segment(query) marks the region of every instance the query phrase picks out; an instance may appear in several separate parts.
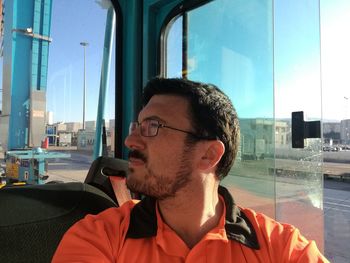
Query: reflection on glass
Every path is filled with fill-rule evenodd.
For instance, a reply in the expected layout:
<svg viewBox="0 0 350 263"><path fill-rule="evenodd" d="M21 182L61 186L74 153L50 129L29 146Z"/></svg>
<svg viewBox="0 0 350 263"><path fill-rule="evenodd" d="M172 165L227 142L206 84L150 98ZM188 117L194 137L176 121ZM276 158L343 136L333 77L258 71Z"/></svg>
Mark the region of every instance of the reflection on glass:
<svg viewBox="0 0 350 263"><path fill-rule="evenodd" d="M273 172L274 144L273 93L273 74L272 31L272 10L271 1L247 1L249 2L220 0L211 2L187 13L187 36L182 36L182 26L180 18L170 26L168 35L173 37L167 39L167 65L177 65L181 69L181 62L176 57L181 58L181 54L176 56L181 50L181 45L171 44L177 33L177 39L187 39L187 67L186 71L189 79L213 83L220 87L232 100L240 117L241 133L241 145L235 165L224 183L231 190L238 204L264 212L273 217L275 213L275 188ZM172 70L176 66L167 66L166 76L178 76L178 72Z"/></svg>
<svg viewBox="0 0 350 263"><path fill-rule="evenodd" d="M321 96L320 73L320 44L319 21L319 2L314 0L300 2L286 3L282 1L275 2L275 111L275 115L279 120L284 121L290 125L291 119L291 112L304 111L305 121L321 120ZM305 235L316 240L319 247L323 249L323 227L323 185L321 143L321 139L305 139L305 149L292 149L290 142L285 145L276 143L276 198L277 202L276 217L282 221L287 221L298 226ZM276 136L281 136L281 131L276 129ZM301 219L299 214L304 214ZM298 13L298 19L295 18ZM292 210L293 213L287 212Z"/></svg>
<svg viewBox="0 0 350 263"><path fill-rule="evenodd" d="M217 84L232 100L240 117L241 133L241 145L236 162L228 177L222 182L232 191L237 203L265 213L281 221L295 224L308 238L316 239L322 249L323 234L322 208L322 172L320 148L321 144L320 139L309 139L305 141L306 149L291 149L291 112L303 110L308 117L306 121L320 118L321 101L319 64L320 60L319 52L318 1L311 0L301 3L276 1L257 1L239 1L217 0L187 12L187 21L188 35L182 36L182 26L180 18L170 26L167 41L167 66L165 75L169 77L177 76L181 63L181 44L171 44L175 38L187 40L187 66L186 70L189 79ZM304 214L310 221L301 220L299 214Z"/></svg>

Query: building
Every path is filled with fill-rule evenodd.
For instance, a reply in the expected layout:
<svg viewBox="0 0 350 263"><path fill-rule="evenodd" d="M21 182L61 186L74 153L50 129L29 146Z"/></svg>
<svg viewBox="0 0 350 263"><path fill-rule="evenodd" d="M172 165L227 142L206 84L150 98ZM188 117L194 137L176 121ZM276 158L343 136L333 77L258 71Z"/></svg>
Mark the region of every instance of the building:
<svg viewBox="0 0 350 263"><path fill-rule="evenodd" d="M285 146L290 143L291 137L291 129L289 123L286 121L280 120L276 121L272 119L268 118L258 118L254 119L241 119L240 122L241 132L241 136L240 155L242 159L257 159L274 156L276 146L277 147L281 147Z"/></svg>
<svg viewBox="0 0 350 263"><path fill-rule="evenodd" d="M323 133L324 143L327 144L340 144L341 142L341 138L340 133L341 127L340 129L341 124L338 122L326 122L324 123L323 124Z"/></svg>
<svg viewBox="0 0 350 263"><path fill-rule="evenodd" d="M46 124L51 125L53 124L53 112L51 111L47 111L46 116Z"/></svg>
<svg viewBox="0 0 350 263"><path fill-rule="evenodd" d="M76 133L81 129L83 128L83 127L82 123L78 122L68 122L64 123L66 126L66 130L64 131Z"/></svg>
<svg viewBox="0 0 350 263"><path fill-rule="evenodd" d="M1 10L1 53L3 57L2 102L0 121L0 140L3 144L5 149L16 149L20 148L40 146L42 141L45 137L46 109L46 95L48 64L49 44L52 40L50 37L52 0L28 0L24 1L6 0L0 2Z"/></svg>
<svg viewBox="0 0 350 263"><path fill-rule="evenodd" d="M340 139L342 144L350 144L350 119L345 119L347 120L341 120L340 125Z"/></svg>

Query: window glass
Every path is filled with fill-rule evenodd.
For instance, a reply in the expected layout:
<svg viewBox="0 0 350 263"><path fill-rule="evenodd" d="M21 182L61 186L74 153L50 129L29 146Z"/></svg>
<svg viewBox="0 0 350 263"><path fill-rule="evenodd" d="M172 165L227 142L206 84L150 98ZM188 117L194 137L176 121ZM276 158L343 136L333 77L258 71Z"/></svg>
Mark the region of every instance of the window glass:
<svg viewBox="0 0 350 263"><path fill-rule="evenodd" d="M291 115L293 111L305 111L305 121L321 120L320 52L319 13L318 1L313 0L301 2L269 1L257 1L216 0L185 13L169 26L166 47L167 66L164 73L168 77L179 76L179 68L189 79L217 84L232 100L238 113L241 129L241 137L239 153L233 168L222 183L229 188L238 204L264 213L281 221L296 225L309 239L315 239L322 251L323 247L323 226L322 183L322 168L321 139L305 139L305 149L292 149L291 132ZM300 214L304 215L308 220L303 219ZM178 44L178 38L184 42Z"/></svg>
<svg viewBox="0 0 350 263"><path fill-rule="evenodd" d="M28 76L31 86L20 87L24 90L29 88L27 99L29 103L28 110L29 117L23 119L24 133L20 131L12 135L7 131L12 129L11 119L6 121L6 117L0 119L0 128L6 135L0 137L0 142L6 146L4 150L14 150L11 146L11 138L17 135L16 140L25 140L18 148L29 148L28 153L38 147L42 149L46 166L40 173L49 177L40 183L44 183L52 181L84 181L93 159L101 154L100 150L94 153L94 148L98 141L102 141L102 125L106 128L107 141L105 155L114 156L115 83L115 20L115 15L110 1L79 0L61 0L57 1L42 1L43 5L37 5L36 1L26 1L26 5L15 1L5 1L5 28L4 47L10 42L6 38L6 29L12 26L10 13L17 8L25 16L34 16L34 22L23 21L17 25L12 25L19 27L11 34L19 41L27 41L16 50L4 48L4 68L3 73L4 97L10 89L13 94L19 94L15 86L14 79L22 78L21 72L31 72ZM20 49L24 57L28 56L28 61L34 61L31 66L22 66L21 71L17 70L19 63L10 59L12 70L11 74L4 74L9 72L5 62L8 56L17 56ZM22 114L22 110L15 106L4 103L6 96L2 103L3 113L8 114ZM44 22L40 25L40 14L44 14ZM19 179L23 181L23 176L19 173ZM41 117L40 123L35 119ZM34 71L34 62L37 66ZM35 83L40 83L36 88Z"/></svg>
<svg viewBox="0 0 350 263"><path fill-rule="evenodd" d="M331 262L348 262L350 258L350 250L346 248L350 241L350 231L343 231L350 228L350 185L349 181L350 175L350 99L350 80L349 76L350 60L350 38L348 32L350 21L350 2L347 0L320 0L320 8L322 75L322 96L323 132L323 144L322 151L324 158L323 168L325 177L324 188L325 234L325 254Z"/></svg>
<svg viewBox="0 0 350 263"><path fill-rule="evenodd" d="M231 98L240 118L241 132L241 145L234 167L223 182L234 195L236 202L243 206L250 207L274 217L275 213L275 179L273 175L274 153L273 86L272 19L271 1L229 1L221 0L212 2L186 13L187 19L179 19L172 24L168 34L167 47L167 65L173 65L177 63L178 66L167 67L165 74L169 77L178 76L182 63L180 58L187 59L187 68L182 70L189 79L212 83L217 85ZM182 46L186 47L186 56L177 54L182 50ZM187 29L187 35L183 36L182 26ZM186 40L185 46L177 40ZM183 25L181 21L187 21L187 25Z"/></svg>
<svg viewBox="0 0 350 263"><path fill-rule="evenodd" d="M166 67L165 71L173 77L182 77L182 48L181 50L182 42L182 33L183 35L182 28L182 15L173 20L171 26L167 26L166 33L167 35L165 39L166 43L166 50L171 50L171 52L165 52L164 56L166 56L165 63Z"/></svg>
<svg viewBox="0 0 350 263"><path fill-rule="evenodd" d="M58 162L49 162L48 170L52 180L56 174L59 181L62 173L70 179L83 181L93 160L93 153L95 144L98 107L104 109L104 121L106 129L108 155L113 156L114 152L115 83L114 69L115 65L115 40L110 52L112 58L109 68L110 73L106 88L101 86L102 64L107 62L103 60L106 26L108 6L104 6L97 1L54 1L52 13L52 36L54 40L50 48L47 100L47 108L52 117L53 128L56 128L57 137L50 136L49 149L63 151L68 150L71 156L70 163L63 159ZM107 89L107 95L105 99L105 105L98 105L102 87ZM63 167L68 168L69 172L64 171ZM85 110L84 107L84 89L85 91Z"/></svg>
<svg viewBox="0 0 350 263"><path fill-rule="evenodd" d="M275 1L275 32L274 36L275 70L275 108L276 122L286 122L290 128L292 112L303 111L304 121L308 122L321 119L321 90L320 55L319 2L314 0L300 1L293 2ZM318 231L324 227L323 216L323 186L321 138L304 139L304 148L291 149L291 130L284 132L276 130L276 198L278 203L276 215L279 220L286 221L298 226L303 232L317 240L318 246L323 251L323 231ZM286 145L282 140L282 135L286 141ZM294 214L288 213L292 208ZM304 217L299 217L300 213Z"/></svg>

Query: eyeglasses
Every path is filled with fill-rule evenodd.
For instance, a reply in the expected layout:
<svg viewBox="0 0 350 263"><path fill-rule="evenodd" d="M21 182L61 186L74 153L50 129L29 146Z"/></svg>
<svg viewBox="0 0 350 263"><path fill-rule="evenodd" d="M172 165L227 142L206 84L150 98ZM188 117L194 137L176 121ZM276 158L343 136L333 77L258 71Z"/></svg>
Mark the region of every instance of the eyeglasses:
<svg viewBox="0 0 350 263"><path fill-rule="evenodd" d="M141 122L142 123L136 122L131 122L129 128L129 135L133 132L138 128L140 127L140 132L141 136L148 137L153 137L158 135L158 132L159 128L166 128L181 132L192 135L194 137L200 139L205 139L191 132L172 127L159 123L159 121L154 119L146 119Z"/></svg>

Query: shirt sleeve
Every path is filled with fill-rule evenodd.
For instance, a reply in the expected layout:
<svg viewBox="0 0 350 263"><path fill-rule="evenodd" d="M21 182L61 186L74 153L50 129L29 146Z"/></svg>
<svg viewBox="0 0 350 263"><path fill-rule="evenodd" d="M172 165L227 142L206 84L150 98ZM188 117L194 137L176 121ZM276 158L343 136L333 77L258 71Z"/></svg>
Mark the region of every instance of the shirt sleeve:
<svg viewBox="0 0 350 263"><path fill-rule="evenodd" d="M110 208L97 215L89 215L72 226L64 235L53 257L52 262L56 263L61 262L82 262L86 263L91 262L100 262L102 263L117 262L117 258L119 247L126 234L127 229L129 222L129 213L130 209L127 208L128 204L127 204L120 208Z"/></svg>
<svg viewBox="0 0 350 263"><path fill-rule="evenodd" d="M303 236L302 236L297 228L288 225L290 233L288 240L284 248L283 253L284 262L308 263L330 263L321 253L318 248L314 240L308 240Z"/></svg>
<svg viewBox="0 0 350 263"><path fill-rule="evenodd" d="M287 263L330 263L322 254L317 247L315 241L309 240L304 237L297 228L289 224L282 224L262 214L253 212L255 211L246 208L244 211L251 221L256 231L260 246L260 253L265 254L264 258L270 262Z"/></svg>

